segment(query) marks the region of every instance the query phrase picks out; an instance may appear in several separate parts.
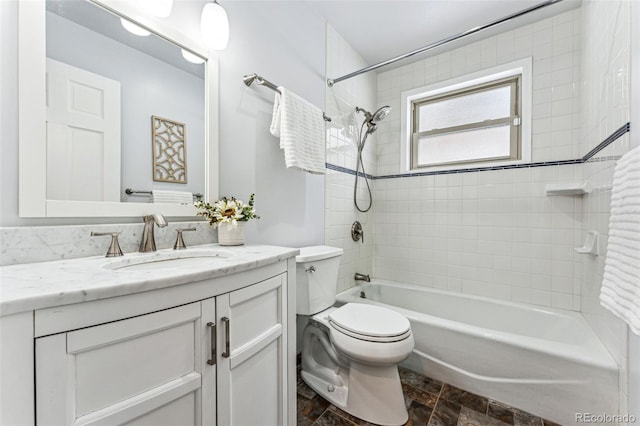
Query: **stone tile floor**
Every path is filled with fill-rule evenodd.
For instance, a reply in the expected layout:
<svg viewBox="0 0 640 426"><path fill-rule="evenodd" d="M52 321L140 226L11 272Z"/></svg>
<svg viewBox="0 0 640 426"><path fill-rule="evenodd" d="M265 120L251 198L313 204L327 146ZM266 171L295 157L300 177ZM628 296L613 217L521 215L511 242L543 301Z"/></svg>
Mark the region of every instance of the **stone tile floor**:
<svg viewBox="0 0 640 426"><path fill-rule="evenodd" d="M471 393L404 368L400 367L399 371L409 415L407 426L419 425L432 426L502 426L506 425L523 426L559 426L554 423L499 402ZM298 367L297 396L297 422L298 426L319 425L351 426L356 425L366 426L371 424L352 416L329 403L307 386L299 376L300 367Z"/></svg>

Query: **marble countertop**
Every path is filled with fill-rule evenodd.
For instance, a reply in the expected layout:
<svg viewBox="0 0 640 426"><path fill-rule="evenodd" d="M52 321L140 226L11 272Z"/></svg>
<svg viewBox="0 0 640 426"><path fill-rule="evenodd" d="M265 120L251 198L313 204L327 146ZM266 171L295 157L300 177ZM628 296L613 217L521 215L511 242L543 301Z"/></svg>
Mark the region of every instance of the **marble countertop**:
<svg viewBox="0 0 640 426"><path fill-rule="evenodd" d="M160 250L154 253L129 253L122 257L108 258L101 256L76 259L24 264L0 267L0 315L7 315L27 311L120 296L194 282L249 270L281 261L299 254L299 249L266 245L222 246L216 244L198 245L182 251ZM192 255L202 255L210 252L220 252L221 257L207 258L183 268L177 267L152 270L141 270L129 269L124 267L140 263L144 259L155 257L160 260L168 256L188 257Z"/></svg>

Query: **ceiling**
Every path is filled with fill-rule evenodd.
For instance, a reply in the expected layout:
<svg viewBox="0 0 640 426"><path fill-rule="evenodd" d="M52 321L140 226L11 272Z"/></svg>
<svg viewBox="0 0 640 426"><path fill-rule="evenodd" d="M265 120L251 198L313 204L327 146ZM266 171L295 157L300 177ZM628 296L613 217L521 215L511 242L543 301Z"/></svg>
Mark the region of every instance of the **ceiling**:
<svg viewBox="0 0 640 426"><path fill-rule="evenodd" d="M478 26L482 26L543 2L542 0L351 0L307 0L311 7L324 17L335 30L371 65L403 54ZM473 41L554 15L579 6L581 0L564 0L557 3L470 36L456 42L456 46L467 44ZM447 50L454 46L448 44Z"/></svg>

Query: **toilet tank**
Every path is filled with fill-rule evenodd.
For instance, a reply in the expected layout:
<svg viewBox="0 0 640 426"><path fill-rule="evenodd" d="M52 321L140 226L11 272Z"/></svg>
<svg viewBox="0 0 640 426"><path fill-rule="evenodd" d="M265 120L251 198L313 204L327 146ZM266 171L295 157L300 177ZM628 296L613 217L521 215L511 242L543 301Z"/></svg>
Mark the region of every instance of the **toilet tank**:
<svg viewBox="0 0 640 426"><path fill-rule="evenodd" d="M303 315L313 315L333 305L336 295L338 272L341 257L343 250L339 248L324 246L301 247L300 254L296 257L297 303L296 313Z"/></svg>

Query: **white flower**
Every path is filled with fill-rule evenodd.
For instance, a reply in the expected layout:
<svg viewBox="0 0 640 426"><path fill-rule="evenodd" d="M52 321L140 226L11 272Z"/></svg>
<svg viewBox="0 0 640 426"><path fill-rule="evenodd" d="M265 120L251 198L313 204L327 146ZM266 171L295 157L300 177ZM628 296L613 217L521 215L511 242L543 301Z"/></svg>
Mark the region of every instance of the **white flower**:
<svg viewBox="0 0 640 426"><path fill-rule="evenodd" d="M216 228L219 223L225 223L229 224L236 229L238 221L246 221L259 218L255 213L253 206L253 193L250 199L249 204L245 204L241 201L234 198L230 198L224 197L216 202L212 205L199 201L194 204L196 208L205 210L197 213L199 216L203 216L209 219L209 223Z"/></svg>

